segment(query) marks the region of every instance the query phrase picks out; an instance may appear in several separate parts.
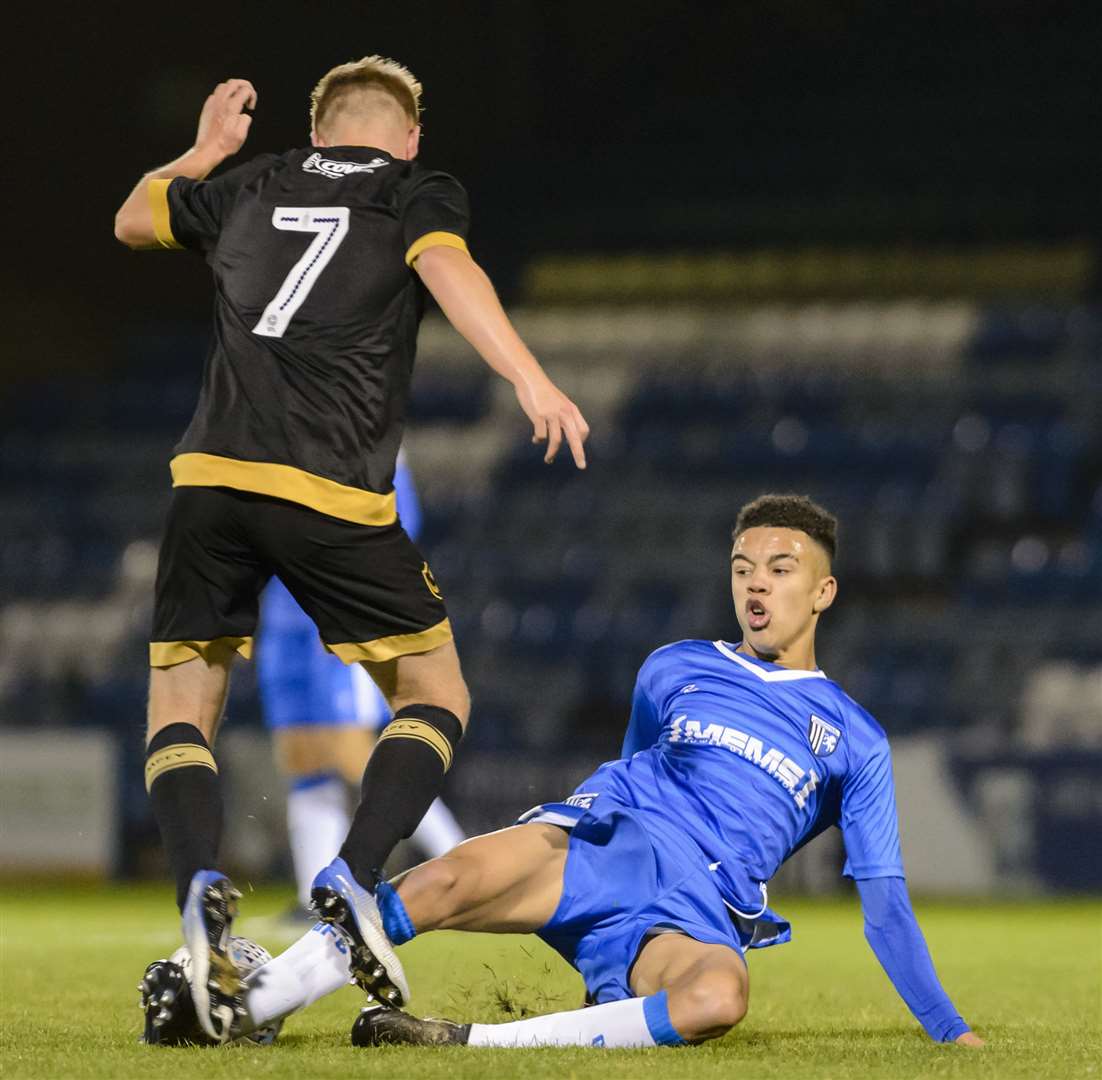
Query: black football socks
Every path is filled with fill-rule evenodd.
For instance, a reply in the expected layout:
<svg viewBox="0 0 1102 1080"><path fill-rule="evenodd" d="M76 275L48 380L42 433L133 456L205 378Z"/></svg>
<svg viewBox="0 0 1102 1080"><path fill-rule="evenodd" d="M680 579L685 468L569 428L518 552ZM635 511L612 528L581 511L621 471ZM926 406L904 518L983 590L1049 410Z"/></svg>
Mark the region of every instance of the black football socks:
<svg viewBox="0 0 1102 1080"><path fill-rule="evenodd" d="M150 741L146 751L145 780L168 860L176 881L177 903L182 911L191 879L198 870L214 868L221 836L223 810L218 770L209 745L198 728L188 723L173 723L157 732Z"/></svg>
<svg viewBox="0 0 1102 1080"><path fill-rule="evenodd" d="M441 789L463 729L456 715L445 708L424 704L415 704L400 709L380 736L365 769L361 789L361 801L340 854L360 884L373 889L385 862L399 841L410 836Z"/></svg>

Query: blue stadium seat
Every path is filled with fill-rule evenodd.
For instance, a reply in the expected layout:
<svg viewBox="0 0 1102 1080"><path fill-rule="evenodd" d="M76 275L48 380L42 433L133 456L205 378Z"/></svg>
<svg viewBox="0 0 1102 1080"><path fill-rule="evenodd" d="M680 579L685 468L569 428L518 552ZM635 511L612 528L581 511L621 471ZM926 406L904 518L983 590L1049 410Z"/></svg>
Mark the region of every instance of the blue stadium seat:
<svg viewBox="0 0 1102 1080"><path fill-rule="evenodd" d="M1062 311L1032 306L1024 310L993 309L986 313L965 355L972 362L986 364L1027 359L1039 360L1051 357L1067 346L1070 338L1067 314Z"/></svg>

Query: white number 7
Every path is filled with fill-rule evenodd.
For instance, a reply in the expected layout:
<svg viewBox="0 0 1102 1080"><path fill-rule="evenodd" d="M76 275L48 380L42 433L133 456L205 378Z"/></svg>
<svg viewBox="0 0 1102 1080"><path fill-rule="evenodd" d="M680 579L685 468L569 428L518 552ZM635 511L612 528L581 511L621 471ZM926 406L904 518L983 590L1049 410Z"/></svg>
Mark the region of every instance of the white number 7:
<svg viewBox="0 0 1102 1080"><path fill-rule="evenodd" d="M295 313L316 283L319 276L336 252L349 229L349 211L347 207L276 207L273 212L272 223L275 228L286 231L311 232L317 235L285 278L275 296L266 307L253 332L261 336L281 337Z"/></svg>

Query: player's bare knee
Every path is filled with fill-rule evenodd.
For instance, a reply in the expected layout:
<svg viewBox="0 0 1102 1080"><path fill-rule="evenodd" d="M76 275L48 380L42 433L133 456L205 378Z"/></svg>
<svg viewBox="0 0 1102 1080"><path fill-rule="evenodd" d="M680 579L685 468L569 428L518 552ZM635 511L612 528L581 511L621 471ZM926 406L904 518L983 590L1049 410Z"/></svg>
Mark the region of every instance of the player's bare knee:
<svg viewBox="0 0 1102 1080"><path fill-rule="evenodd" d="M327 765L325 749L312 735L297 729L284 729L275 733L273 739L273 752L280 770L285 775L295 777L307 776L321 771Z"/></svg>
<svg viewBox="0 0 1102 1080"><path fill-rule="evenodd" d="M220 722L228 688L232 656L211 663L201 657L168 667L155 667L150 670L147 716L147 741L163 728L175 723L188 723L196 726L208 741L213 742Z"/></svg>
<svg viewBox="0 0 1102 1080"><path fill-rule="evenodd" d="M465 730L468 724L471 710L471 699L469 689L461 675L454 690L454 704L450 709L457 717L461 725Z"/></svg>
<svg viewBox="0 0 1102 1080"><path fill-rule="evenodd" d="M454 714L462 727L466 728L471 708L470 694L460 668L454 645L449 643L427 653L398 658L388 701L393 711L415 704L425 704L446 709Z"/></svg>
<svg viewBox="0 0 1102 1080"><path fill-rule="evenodd" d="M447 855L427 861L411 871L399 882L398 891L418 930L422 931L444 926L449 920L463 912L471 894L471 868L468 860Z"/></svg>
<svg viewBox="0 0 1102 1080"><path fill-rule="evenodd" d="M461 855L449 854L435 860L440 864L440 888L446 890L446 898L449 914L456 915L464 912L471 902L473 896L477 895L482 877L480 865L477 860L472 860Z"/></svg>
<svg viewBox="0 0 1102 1080"><path fill-rule="evenodd" d="M419 701L449 710L456 716L461 726L465 729L469 719L471 708L470 692L465 681L457 670L452 677L444 679L430 686L424 688Z"/></svg>
<svg viewBox="0 0 1102 1080"><path fill-rule="evenodd" d="M672 1023L684 1039L695 1042L721 1037L742 1020L746 1014L748 1006L748 996L742 981L722 973L707 973L689 980L669 990L669 1005Z"/></svg>
<svg viewBox="0 0 1102 1080"><path fill-rule="evenodd" d="M338 774L349 783L354 785L359 783L375 743L374 734L365 729L356 727L335 728L333 743L332 761Z"/></svg>

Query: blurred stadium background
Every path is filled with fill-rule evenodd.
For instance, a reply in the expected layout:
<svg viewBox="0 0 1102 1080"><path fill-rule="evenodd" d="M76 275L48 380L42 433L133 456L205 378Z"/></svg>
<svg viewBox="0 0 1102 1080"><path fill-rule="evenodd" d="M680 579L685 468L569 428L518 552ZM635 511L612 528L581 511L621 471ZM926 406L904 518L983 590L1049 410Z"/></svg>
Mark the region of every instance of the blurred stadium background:
<svg viewBox="0 0 1102 1080"><path fill-rule="evenodd" d="M341 17L285 46L284 27L243 5L221 13L216 41L200 18L171 28L171 48L155 49L156 27L73 16L69 77L38 103L60 141L26 149L21 182L51 180L50 211L20 213L3 299L7 335L0 442L0 759L3 765L2 871L162 878L162 862L140 770L151 585L173 444L188 421L201 376L210 285L204 264L186 256L133 257L113 244L110 219L136 176L185 148L205 93L229 74L253 78L261 99L247 151L279 150L303 141L306 91L330 64L374 50L399 56L426 82L425 161L457 174L473 197L472 250L496 280L525 338L593 425L589 471L542 465L509 394L437 316L425 320L407 445L426 511L423 547L448 600L476 709L448 797L469 832L502 825L532 803L557 796L618 749L636 668L653 647L681 637L738 637L727 590L728 533L739 503L767 489L806 491L841 516L840 602L824 622L819 661L892 735L911 888L981 895L1102 889L1102 162L1097 11L1071 4L825 5L795 1L675 12L674 5L499 5L411 30L407 12ZM270 765L250 665L239 665L220 746L229 788L227 864L258 882L286 875L281 785ZM785 872L790 890L838 889L839 850L822 842Z"/></svg>

